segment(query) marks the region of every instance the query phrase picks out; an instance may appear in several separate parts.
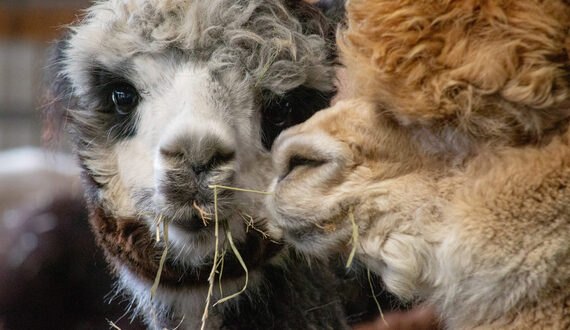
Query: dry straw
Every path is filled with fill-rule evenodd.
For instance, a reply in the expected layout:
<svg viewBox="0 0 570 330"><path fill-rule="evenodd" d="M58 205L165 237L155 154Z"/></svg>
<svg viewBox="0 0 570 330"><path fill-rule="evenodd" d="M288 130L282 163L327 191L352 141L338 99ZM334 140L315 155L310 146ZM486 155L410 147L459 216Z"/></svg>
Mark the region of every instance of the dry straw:
<svg viewBox="0 0 570 330"><path fill-rule="evenodd" d="M352 263L357 249L359 233L358 231L358 227L355 221L354 216L352 209L350 209L349 212L349 217L351 221L353 231L351 241L348 243L352 242L353 247L349 255L349 257L347 261L346 268L350 268L350 267Z"/></svg>
<svg viewBox="0 0 570 330"><path fill-rule="evenodd" d="M117 326L114 322L107 319L108 322L110 327L111 327L118 330L122 330L121 328Z"/></svg>
<svg viewBox="0 0 570 330"><path fill-rule="evenodd" d="M159 230L159 226L162 221L163 227L164 243L165 247L162 254L159 265L159 268L157 272L153 286L151 287L150 298L152 300L156 294L157 289L159 284L164 264L165 263L168 251L168 221L162 219L162 215L160 215L157 225L157 234L156 238L157 242L160 242Z"/></svg>
<svg viewBox="0 0 570 330"><path fill-rule="evenodd" d="M207 318L214 286L216 272L219 265L223 265L223 256L221 262L218 261L219 251L219 226L218 207L217 203L218 199L218 189L223 189L268 195L273 194L266 192L218 185L208 186L214 191L214 201L215 245L214 258L212 264L212 268L208 279L209 285L205 308L202 318L201 330L204 330ZM232 250L245 272L245 283L242 289L236 293L226 297L222 298L212 305L212 307L236 297L243 293L247 288L249 277L249 273L246 265L242 257L234 244L229 226L227 222L223 222L226 238L229 243ZM219 279L220 292L222 292L221 285L221 276L223 271L223 267L220 272ZM253 228L253 218L251 223Z"/></svg>
<svg viewBox="0 0 570 330"><path fill-rule="evenodd" d="M383 322L388 328L389 326L389 325L385 319L379 302L377 299L372 282L371 278L371 274L370 269L367 268L367 275L369 284L372 294L374 300L376 304Z"/></svg>
<svg viewBox="0 0 570 330"><path fill-rule="evenodd" d="M349 217L351 221L353 231L351 240L349 244L352 242L353 246L351 252L347 261L346 268L350 267L352 263L357 249L359 234L359 229L355 221L353 212L352 207L349 211ZM383 322L387 326L389 326L383 315L382 309L378 300L377 299L372 282L371 277L371 272L367 267L367 275L370 288L373 298L376 304Z"/></svg>
<svg viewBox="0 0 570 330"><path fill-rule="evenodd" d="M196 201L194 201L193 204L194 208L196 208L200 214L201 218L203 222L204 226L207 226L208 222L212 220L209 213L208 213L201 208L197 205Z"/></svg>

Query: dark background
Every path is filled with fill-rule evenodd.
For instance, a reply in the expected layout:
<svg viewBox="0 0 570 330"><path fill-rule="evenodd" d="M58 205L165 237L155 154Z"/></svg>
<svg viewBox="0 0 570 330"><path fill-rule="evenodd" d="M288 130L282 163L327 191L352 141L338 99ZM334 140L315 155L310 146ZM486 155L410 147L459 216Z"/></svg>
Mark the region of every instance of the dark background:
<svg viewBox="0 0 570 330"><path fill-rule="evenodd" d="M74 159L67 153L70 149L66 142L44 149L41 138L42 73L46 64L47 51L53 41L65 32L64 26L76 20L89 2L84 0L0 0L0 330L32 329L110 329L108 319L124 329L143 329L140 323L129 324L130 315L124 316L127 303L119 296L109 303L113 293L112 282L101 254L95 246L90 232Z"/></svg>

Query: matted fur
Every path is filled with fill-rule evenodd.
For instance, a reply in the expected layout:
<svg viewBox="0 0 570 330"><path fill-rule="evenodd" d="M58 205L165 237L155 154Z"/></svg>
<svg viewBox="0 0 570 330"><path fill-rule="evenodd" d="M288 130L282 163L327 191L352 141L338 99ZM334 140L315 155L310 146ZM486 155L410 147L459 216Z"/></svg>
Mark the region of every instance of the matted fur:
<svg viewBox="0 0 570 330"><path fill-rule="evenodd" d="M382 277L389 290L406 299L417 299L435 305L448 329L565 329L570 327L570 146L568 124L568 81L570 60L566 51L570 6L566 1L355 1L348 4L349 24L343 36L343 54L355 98L343 101L281 134L272 151L276 175L270 188L274 195L267 198L267 207L273 214L272 231L306 253L323 257L334 251L350 252L353 214L359 233L356 256ZM441 90L447 83L465 85L452 100ZM470 102L455 102L465 96Z"/></svg>
<svg viewBox="0 0 570 330"><path fill-rule="evenodd" d="M150 328L199 328L204 309L215 244L213 223L204 225L195 206L214 215L213 184L262 190L269 181L268 149L279 130L307 118L314 112L327 106L334 91L334 56L330 38L334 28L316 6L297 0L221 0L203 1L181 0L108 0L96 2L70 30L69 36L58 43L51 68L49 116L69 129L82 171L93 230L123 290L132 298L132 310L143 315ZM319 327L346 328L346 323L337 294L332 288L336 280L329 271L317 263L312 268L278 244L265 239L253 229L247 231L243 217L253 216L259 229L264 229L265 214L261 212L259 195L220 190L217 201L221 224L226 223L249 269L249 289L240 297L211 309L207 328L266 329L278 324L282 328ZM212 301L240 290L245 280L244 271L228 249L222 280L224 295L216 288ZM150 289L156 275L165 240L155 241L156 221L160 217L169 222L169 253L156 296L151 302ZM136 93L136 104L126 109L119 107L116 96ZM223 227L220 231L221 248L228 245ZM276 116L274 127L268 126L272 116ZM298 105L293 109L284 108L290 104ZM282 110L284 123L278 122Z"/></svg>

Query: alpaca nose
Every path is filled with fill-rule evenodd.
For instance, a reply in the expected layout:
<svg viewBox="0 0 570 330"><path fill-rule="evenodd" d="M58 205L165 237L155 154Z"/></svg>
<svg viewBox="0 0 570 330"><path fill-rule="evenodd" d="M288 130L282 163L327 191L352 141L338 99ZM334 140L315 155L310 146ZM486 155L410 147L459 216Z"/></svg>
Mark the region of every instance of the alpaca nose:
<svg viewBox="0 0 570 330"><path fill-rule="evenodd" d="M162 159L176 166L187 166L195 175L206 174L212 170L230 162L235 158L235 149L229 139L226 139L222 136L210 132L206 133L202 131L201 134L195 132L194 134L190 133L180 134L169 138L160 145L159 152Z"/></svg>
<svg viewBox="0 0 570 330"><path fill-rule="evenodd" d="M229 162L234 159L236 153L229 151L220 151L215 152L208 160L196 165L192 165L192 171L196 174L208 173L211 170L219 167Z"/></svg>
<svg viewBox="0 0 570 330"><path fill-rule="evenodd" d="M308 158L311 156L305 156L301 154L291 154L288 159L287 165L279 178L279 182L282 180L295 170L304 166L312 168L316 168L326 163L326 161L316 158Z"/></svg>
<svg viewBox="0 0 570 330"><path fill-rule="evenodd" d="M162 157L170 160L189 161L191 170L197 175L207 173L211 170L230 162L235 158L235 152L224 150L222 147L218 150L213 149L207 154L199 155L190 153L185 151L184 148L172 149L161 148L160 151Z"/></svg>
<svg viewBox="0 0 570 330"><path fill-rule="evenodd" d="M316 168L321 166L330 161L327 154L322 149L318 143L310 136L290 134L286 134L279 138L273 151L273 163L275 168L278 169L278 181L281 181L297 170L304 168Z"/></svg>

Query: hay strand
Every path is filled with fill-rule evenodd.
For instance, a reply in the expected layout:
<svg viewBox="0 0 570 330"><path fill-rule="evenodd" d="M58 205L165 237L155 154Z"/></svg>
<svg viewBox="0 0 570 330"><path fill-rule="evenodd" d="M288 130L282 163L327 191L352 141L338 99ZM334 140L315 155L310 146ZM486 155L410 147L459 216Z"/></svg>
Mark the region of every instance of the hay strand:
<svg viewBox="0 0 570 330"><path fill-rule="evenodd" d="M214 192L214 209L215 231L215 249L212 269L208 278L209 284L205 307L201 321L201 330L204 330L205 328L206 321L208 317L208 312L210 305L211 298L213 291L217 262L219 250L219 224L217 202L217 186L213 186Z"/></svg>
<svg viewBox="0 0 570 330"><path fill-rule="evenodd" d="M225 247L224 250L222 252L218 266L216 266L216 270L218 268L220 268L219 272L218 281L220 296L223 296L222 279L224 267L225 253L226 255L227 250Z"/></svg>
<svg viewBox="0 0 570 330"><path fill-rule="evenodd" d="M185 317L185 315L183 315L178 325L174 328L171 330L176 330L180 328L184 321Z"/></svg>
<svg viewBox="0 0 570 330"><path fill-rule="evenodd" d="M249 232L250 228L256 231L261 234L263 239L267 239L276 244L283 244L270 238L268 234L255 226L255 222L252 216L245 213L240 213L240 214L246 225L246 233Z"/></svg>
<svg viewBox="0 0 570 330"><path fill-rule="evenodd" d="M237 191L254 193L268 195L273 195L273 193L272 192L268 192L256 190L247 189L231 187L227 186L217 185L212 185L208 187L215 190L217 188L231 190Z"/></svg>
<svg viewBox="0 0 570 330"><path fill-rule="evenodd" d="M109 323L110 327L118 330L122 330L121 328L117 326L114 322L107 319L108 323Z"/></svg>
<svg viewBox="0 0 570 330"><path fill-rule="evenodd" d="M213 306L215 306L219 304L234 298L238 296L244 292L247 288L249 275L247 267L241 255L234 244L229 226L226 223L225 228L226 236L233 252L241 265L245 272L245 283L242 289L238 292L227 297L221 299L216 302Z"/></svg>
<svg viewBox="0 0 570 330"><path fill-rule="evenodd" d="M159 284L163 268L167 256L168 250L168 221L164 220L165 221L162 221L163 226L163 230L164 240L165 247L160 260L158 269L153 286L151 287L150 298L152 300L156 294L157 289ZM157 225L157 231L158 229L158 225L159 225L162 218L162 214ZM159 240L159 236L157 236L157 243Z"/></svg>
<svg viewBox="0 0 570 330"><path fill-rule="evenodd" d="M208 221L212 221L211 214L205 211L197 205L196 201L194 201L193 204L194 208L196 208L200 214L201 218L205 227L206 226L208 225Z"/></svg>
<svg viewBox="0 0 570 330"><path fill-rule="evenodd" d="M351 241L353 245L351 252L347 261L346 268L350 268L350 267L352 263L357 249L359 232L358 234L358 227L355 222L354 215L352 209L350 209L349 212L349 218L350 218L353 230Z"/></svg>
<svg viewBox="0 0 570 330"><path fill-rule="evenodd" d="M218 205L218 189L225 189L244 192L268 195L272 195L273 193L255 190L218 185L210 185L209 188L214 190L214 212L215 234L215 249L211 272L208 279L209 285L206 301L206 305L202 317L201 330L204 330L206 321L208 317L208 312L210 305L215 279L215 275L217 271L219 254L219 228ZM244 287L239 292L219 300L215 303L212 307L236 297L247 289L249 273L248 275L248 270L243 260L233 241L229 227L226 223L225 225L225 231L227 239L235 255L245 272L246 278ZM223 269L220 273L220 282ZM220 292L221 290L221 281L220 283ZM223 265L223 260L220 264Z"/></svg>
<svg viewBox="0 0 570 330"><path fill-rule="evenodd" d="M376 304L380 314L382 320L384 324L388 327L389 327L389 325L385 319L379 302L377 299L372 282L371 278L371 274L370 269L367 268L367 275L369 284L372 294L374 300Z"/></svg>
<svg viewBox="0 0 570 330"><path fill-rule="evenodd" d="M158 221L156 223L156 241L157 243L160 242L160 229L159 231L160 224L162 220L162 215L161 215L158 217Z"/></svg>
<svg viewBox="0 0 570 330"><path fill-rule="evenodd" d="M323 230L328 233L332 233L336 231L336 227L333 223L325 224L327 225L322 225L315 223L315 226L318 228Z"/></svg>
<svg viewBox="0 0 570 330"><path fill-rule="evenodd" d="M247 214L243 213L240 214L246 225L246 233L250 231L249 230L250 228L260 233L264 239L267 239L268 238L268 234L267 234L261 230L255 227L253 217Z"/></svg>

